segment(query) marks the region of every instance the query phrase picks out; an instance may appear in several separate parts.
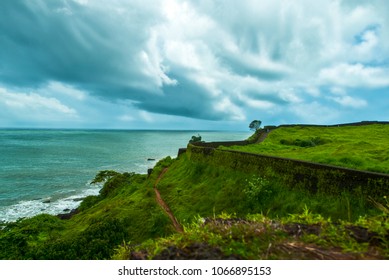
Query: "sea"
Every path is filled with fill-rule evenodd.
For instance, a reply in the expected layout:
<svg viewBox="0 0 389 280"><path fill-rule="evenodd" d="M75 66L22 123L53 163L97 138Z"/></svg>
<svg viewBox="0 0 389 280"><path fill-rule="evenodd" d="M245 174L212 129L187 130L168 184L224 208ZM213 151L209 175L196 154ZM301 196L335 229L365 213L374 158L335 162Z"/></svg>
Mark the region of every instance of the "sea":
<svg viewBox="0 0 389 280"><path fill-rule="evenodd" d="M155 165L157 161L168 156L176 157L179 148L186 147L189 141L193 135L200 135L204 141L223 141L244 140L250 136L251 132L211 131L159 131L137 130L64 130L42 129L0 129L0 222L10 222L44 213L55 215L68 212L78 207L84 197L91 195L98 195L102 185L90 183L100 170L114 170L120 172L132 172L144 174Z"/></svg>

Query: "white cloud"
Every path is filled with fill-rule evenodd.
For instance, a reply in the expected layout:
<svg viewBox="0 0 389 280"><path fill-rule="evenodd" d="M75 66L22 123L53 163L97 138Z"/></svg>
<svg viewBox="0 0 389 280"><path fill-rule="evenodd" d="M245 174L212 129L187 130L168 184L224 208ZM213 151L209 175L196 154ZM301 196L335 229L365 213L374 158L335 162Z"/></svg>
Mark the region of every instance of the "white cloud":
<svg viewBox="0 0 389 280"><path fill-rule="evenodd" d="M336 122L339 117L339 112L336 110L327 106L325 106L315 101L314 102L306 103L294 104L294 106L289 108L290 112L291 112L298 117L298 122L310 124L327 124Z"/></svg>
<svg viewBox="0 0 389 280"><path fill-rule="evenodd" d="M153 114L150 113L146 111L140 111L139 114L140 119L141 119L146 122L149 123L151 123L155 121L155 119L153 115Z"/></svg>
<svg viewBox="0 0 389 280"><path fill-rule="evenodd" d="M69 85L62 83L54 81L48 84L42 91L46 91L50 94L56 94L68 96L74 99L79 101L83 101L86 99L87 95L84 91L80 90L77 89Z"/></svg>
<svg viewBox="0 0 389 280"><path fill-rule="evenodd" d="M292 103L299 103L303 101L297 94L293 88L284 88L280 90L280 96L284 101Z"/></svg>
<svg viewBox="0 0 389 280"><path fill-rule="evenodd" d="M367 101L362 99L349 96L339 96L335 97L331 97L330 99L331 99L345 107L360 108L365 107L369 104L366 102Z"/></svg>
<svg viewBox="0 0 389 280"><path fill-rule="evenodd" d="M329 68L322 69L319 74L319 80L325 85L333 85L349 87L367 87L374 88L385 87L389 86L389 68L364 66L364 65L360 63L354 64L350 64L342 63Z"/></svg>
<svg viewBox="0 0 389 280"><path fill-rule="evenodd" d="M81 5L87 5L89 2L89 0L71 0Z"/></svg>
<svg viewBox="0 0 389 280"><path fill-rule="evenodd" d="M247 100L246 103L248 107L250 107L258 109L267 110L271 109L275 107L275 104L271 102L267 101L257 100Z"/></svg>
<svg viewBox="0 0 389 280"><path fill-rule="evenodd" d="M360 54L361 56L364 55L364 56L369 55L378 44L379 42L378 37L375 31L373 30L366 30L361 36L361 42L355 46L356 50L356 52Z"/></svg>
<svg viewBox="0 0 389 280"><path fill-rule="evenodd" d="M118 120L125 122L131 122L136 120L134 116L126 114L127 115L122 115L118 117Z"/></svg>
<svg viewBox="0 0 389 280"><path fill-rule="evenodd" d="M215 110L217 111L226 112L226 111L231 113L230 119L233 120L240 121L245 120L245 116L243 112L239 107L232 103L230 99L226 97L219 101L214 105Z"/></svg>
<svg viewBox="0 0 389 280"><path fill-rule="evenodd" d="M331 93L335 95L345 96L347 93L345 89L340 87L331 87L330 90Z"/></svg>
<svg viewBox="0 0 389 280"><path fill-rule="evenodd" d="M321 95L320 89L316 87L312 86L308 86L304 88L305 92L314 97L320 97Z"/></svg>
<svg viewBox="0 0 389 280"><path fill-rule="evenodd" d="M6 117L0 124L1 125L13 125L14 122L19 123L27 123L31 124L35 122L40 123L44 123L67 122L73 120L77 120L79 116L75 109L63 104L56 98L42 96L36 93L20 93L10 92L4 88L0 88L0 109Z"/></svg>
<svg viewBox="0 0 389 280"><path fill-rule="evenodd" d="M58 99L52 98L47 98L39 95L35 93L26 94L16 93L10 93L2 89L0 97L0 102L1 102L8 107L20 110L25 110L26 115L30 113L28 112L34 111L38 112L42 110L48 112L63 114L70 116L74 116L77 114L75 110L61 103Z"/></svg>

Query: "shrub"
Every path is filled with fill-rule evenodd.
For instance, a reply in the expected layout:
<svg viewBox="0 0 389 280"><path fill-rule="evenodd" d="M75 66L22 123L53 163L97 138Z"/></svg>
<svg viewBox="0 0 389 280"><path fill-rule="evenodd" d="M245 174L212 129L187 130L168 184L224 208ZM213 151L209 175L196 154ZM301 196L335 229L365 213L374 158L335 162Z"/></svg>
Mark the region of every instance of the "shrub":
<svg viewBox="0 0 389 280"><path fill-rule="evenodd" d="M201 142L202 138L199 134L198 136L192 136L191 140L189 140L189 143L202 142L202 140Z"/></svg>
<svg viewBox="0 0 389 280"><path fill-rule="evenodd" d="M119 174L121 174L117 172L112 170L103 170L98 173L92 181L91 184L94 184L103 182Z"/></svg>
<svg viewBox="0 0 389 280"><path fill-rule="evenodd" d="M131 178L136 174L134 173L128 173L126 172L122 174L118 173L112 177L107 180L104 185L100 192L101 197L106 197L114 192L116 189L124 184L128 184L131 182Z"/></svg>
<svg viewBox="0 0 389 280"><path fill-rule="evenodd" d="M83 211L88 209L92 207L102 200L102 197L100 196L89 196L85 197L78 208L79 211Z"/></svg>
<svg viewBox="0 0 389 280"><path fill-rule="evenodd" d="M303 147L314 147L320 145L324 145L322 144L328 143L328 140L323 139L319 137L314 137L312 138L303 140L299 139L292 140L282 139L280 140L280 144L285 145Z"/></svg>
<svg viewBox="0 0 389 280"><path fill-rule="evenodd" d="M243 190L244 193L247 199L248 203L251 208L255 208L255 205L263 203L267 201L271 196L273 192L271 188L270 183L266 178L258 176L253 176L250 180L246 180L247 183Z"/></svg>

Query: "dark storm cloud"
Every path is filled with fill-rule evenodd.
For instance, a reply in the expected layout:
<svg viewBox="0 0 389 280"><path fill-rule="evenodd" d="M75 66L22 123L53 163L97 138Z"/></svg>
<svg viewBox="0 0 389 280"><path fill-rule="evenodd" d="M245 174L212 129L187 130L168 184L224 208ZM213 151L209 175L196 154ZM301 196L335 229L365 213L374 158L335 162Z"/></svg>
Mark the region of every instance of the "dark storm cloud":
<svg viewBox="0 0 389 280"><path fill-rule="evenodd" d="M92 6L88 4L82 5L73 1L25 1L5 0L1 2L0 17L0 83L13 87L38 88L52 81L67 83L90 94L109 100L126 99L134 101L138 107L151 112L215 120L229 117L223 112L214 112L211 101L203 87L182 77L177 85L166 85L158 79L162 77L148 73L147 48L151 27L162 20L158 7L158 2L150 2L156 6L151 8L137 4L130 5L126 2L105 4Z"/></svg>
<svg viewBox="0 0 389 280"><path fill-rule="evenodd" d="M215 120L230 119L229 111L225 112L215 111L214 104L213 102L217 103L217 99L213 101L209 96L208 92L201 86L195 83L183 76L177 76L176 79L180 81L179 85L171 86L165 86L163 89L164 95L156 96L149 100L144 100L136 105L139 108L149 111L158 113L202 119Z"/></svg>
<svg viewBox="0 0 389 280"><path fill-rule="evenodd" d="M25 1L3 0L0 5L0 45L1 74L0 78L2 83L19 86L35 87L53 80L70 83L82 88L105 95L106 87L110 88L109 95L122 97L124 91L136 90L150 91L154 89L146 84L147 77L138 70L141 65L138 56L148 37L148 27L155 22L148 19L154 16L149 9L147 16L138 10L132 11L138 7L130 7L125 15L115 15L115 11L105 10L103 6L92 9L86 5L81 5L72 1Z"/></svg>

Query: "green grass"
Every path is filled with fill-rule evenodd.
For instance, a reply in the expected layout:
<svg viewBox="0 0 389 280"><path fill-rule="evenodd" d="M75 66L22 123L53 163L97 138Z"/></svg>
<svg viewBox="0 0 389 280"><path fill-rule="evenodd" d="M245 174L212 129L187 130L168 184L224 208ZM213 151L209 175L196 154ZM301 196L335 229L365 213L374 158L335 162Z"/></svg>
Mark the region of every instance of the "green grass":
<svg viewBox="0 0 389 280"><path fill-rule="evenodd" d="M389 173L389 125L375 124L374 125L356 126L328 127L307 127L303 126L285 127L278 128L272 131L262 143L243 146L228 147L230 149L261 154L278 156L346 167L363 170L385 173Z"/></svg>
<svg viewBox="0 0 389 280"><path fill-rule="evenodd" d="M61 220L56 217L48 215L40 215L29 219L25 219L18 222L6 224L4 229L0 230L0 259L109 259L118 245L129 240L136 243L142 242L150 238L163 237L174 232L169 220L155 202L154 193L151 186L152 180L147 180L146 175L123 174L115 173L106 183L99 197L90 197L81 204L81 211L68 220Z"/></svg>
<svg viewBox="0 0 389 280"><path fill-rule="evenodd" d="M223 214L210 218L197 217L192 223L185 225L185 234L174 234L168 237L151 240L138 245L127 245L119 247L114 255L114 259L372 259L389 258L389 249L387 235L389 221L386 215L368 219L362 217L357 223L339 222L335 223L329 219L325 219L320 215L311 213L306 207L301 213L274 220L260 214L250 215L240 218L235 215Z"/></svg>
<svg viewBox="0 0 389 280"><path fill-rule="evenodd" d="M302 189L291 189L284 186L281 179L276 175L266 178L259 175L226 168L222 166L209 165L199 162L192 162L184 155L178 160L173 163L158 185L161 195L176 215L179 221L186 223L196 216L209 217L223 213L228 213L243 216L252 213L262 213L271 218L281 217L300 212L306 207L317 213L335 220L339 219L353 221L366 214L373 215L377 214L377 210L368 199L360 194L343 191L339 195L313 194Z"/></svg>

